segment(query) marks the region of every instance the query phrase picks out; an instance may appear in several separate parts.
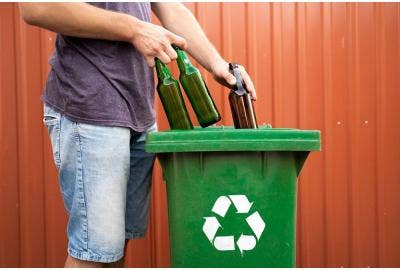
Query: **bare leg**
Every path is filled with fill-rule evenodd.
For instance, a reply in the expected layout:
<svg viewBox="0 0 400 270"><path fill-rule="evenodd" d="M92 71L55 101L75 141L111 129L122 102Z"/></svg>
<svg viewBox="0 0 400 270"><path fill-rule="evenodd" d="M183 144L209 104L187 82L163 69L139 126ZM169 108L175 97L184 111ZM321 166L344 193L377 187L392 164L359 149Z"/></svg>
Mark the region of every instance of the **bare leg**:
<svg viewBox="0 0 400 270"><path fill-rule="evenodd" d="M103 264L98 262L86 261L77 259L72 257L68 255L65 264L65 268L99 268L103 267Z"/></svg>

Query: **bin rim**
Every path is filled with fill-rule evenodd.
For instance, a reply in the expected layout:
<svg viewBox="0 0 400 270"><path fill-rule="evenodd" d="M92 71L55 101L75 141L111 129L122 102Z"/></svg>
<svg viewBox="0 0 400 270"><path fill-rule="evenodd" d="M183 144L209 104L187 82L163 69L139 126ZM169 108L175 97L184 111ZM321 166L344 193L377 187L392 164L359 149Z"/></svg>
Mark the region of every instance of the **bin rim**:
<svg viewBox="0 0 400 270"><path fill-rule="evenodd" d="M232 127L220 127L196 128L192 130L171 130L159 132L152 132L146 135L146 151L153 153L188 152L210 152L233 151L321 151L320 130L306 130L283 128L272 128L269 126L262 126L257 129L235 129Z"/></svg>

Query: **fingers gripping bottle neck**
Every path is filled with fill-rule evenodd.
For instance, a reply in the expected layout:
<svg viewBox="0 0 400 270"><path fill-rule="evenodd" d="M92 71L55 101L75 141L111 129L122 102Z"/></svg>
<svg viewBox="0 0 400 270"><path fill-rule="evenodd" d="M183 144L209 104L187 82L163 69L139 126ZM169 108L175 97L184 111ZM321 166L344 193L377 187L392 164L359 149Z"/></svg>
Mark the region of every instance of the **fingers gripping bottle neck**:
<svg viewBox="0 0 400 270"><path fill-rule="evenodd" d="M174 46L178 56L177 61L180 72L180 81L191 104L195 113L199 123L202 127L206 127L211 125L221 120L220 114L203 79L199 70L191 64L191 63L185 52L178 47Z"/></svg>
<svg viewBox="0 0 400 270"><path fill-rule="evenodd" d="M159 96L168 120L171 129L193 129L193 126L188 114L179 85L178 81L173 78L169 70L166 65L156 58L155 60L156 66L156 70L158 79L157 90Z"/></svg>

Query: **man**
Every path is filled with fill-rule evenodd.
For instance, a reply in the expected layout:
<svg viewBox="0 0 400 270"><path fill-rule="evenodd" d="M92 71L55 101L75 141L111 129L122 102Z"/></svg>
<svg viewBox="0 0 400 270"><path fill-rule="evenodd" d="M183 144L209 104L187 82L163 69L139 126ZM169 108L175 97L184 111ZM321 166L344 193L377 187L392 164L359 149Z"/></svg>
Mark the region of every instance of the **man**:
<svg viewBox="0 0 400 270"><path fill-rule="evenodd" d="M79 267L122 266L126 240L143 236L146 231L151 177L154 155L144 152L144 140L146 133L155 129L153 66L155 56L166 64L178 57L171 45L174 44L185 49L222 84L227 86L235 84L235 78L229 73L228 64L218 53L208 40L191 12L179 3L20 3L21 15L27 23L48 29L58 33L54 53L50 60L51 67L42 98L45 104L44 120L50 135L64 203L68 213L68 254L65 267ZM256 98L254 85L242 66L241 73L250 92ZM150 23L150 9L158 17L164 27Z"/></svg>

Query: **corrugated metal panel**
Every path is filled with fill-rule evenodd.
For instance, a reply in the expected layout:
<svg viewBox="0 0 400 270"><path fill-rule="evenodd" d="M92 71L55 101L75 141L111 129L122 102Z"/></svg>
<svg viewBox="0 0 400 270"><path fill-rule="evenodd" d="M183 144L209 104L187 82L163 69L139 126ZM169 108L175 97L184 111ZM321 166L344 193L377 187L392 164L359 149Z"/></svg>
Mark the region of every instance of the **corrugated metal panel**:
<svg viewBox="0 0 400 270"><path fill-rule="evenodd" d="M400 231L398 227L400 220L400 168L397 164L400 159L400 147L397 141L400 136L400 114L398 110L400 95L400 4L393 3L188 3L209 37L225 58L245 64L255 83L259 98L255 106L259 123L270 123L275 127L291 127L322 130L323 151L311 155L302 173L299 185L297 246L298 266L306 267L343 266L400 266ZM47 59L53 47L55 34L24 25L19 16L16 4L2 3L0 7L0 156L0 266L61 266L65 258L65 229L66 221L51 155L49 139L41 122L42 108L39 98L48 69ZM130 266L169 266L168 231L165 187L158 162L155 171L149 232L145 238L131 243L127 260ZM226 91L207 74L206 80L223 115L222 125L232 125ZM160 129L167 129L165 116L157 99L158 117Z"/></svg>
<svg viewBox="0 0 400 270"><path fill-rule="evenodd" d="M16 79L14 30L14 13L12 4L1 4L0 9L0 98L0 161L0 261L0 265L3 266L17 267L19 265L20 251L20 237L19 233L20 229L19 202L18 167L17 121L16 101Z"/></svg>

